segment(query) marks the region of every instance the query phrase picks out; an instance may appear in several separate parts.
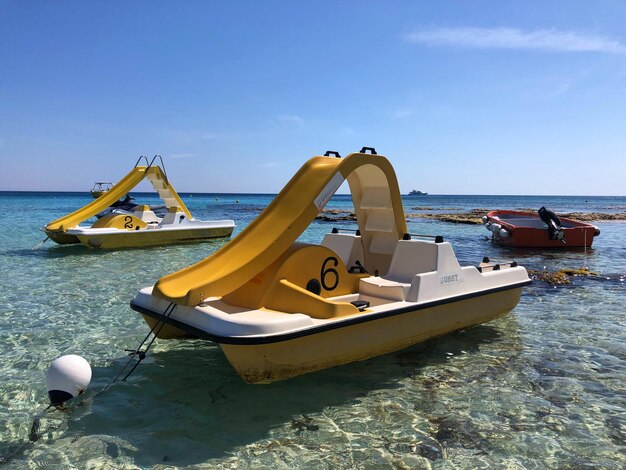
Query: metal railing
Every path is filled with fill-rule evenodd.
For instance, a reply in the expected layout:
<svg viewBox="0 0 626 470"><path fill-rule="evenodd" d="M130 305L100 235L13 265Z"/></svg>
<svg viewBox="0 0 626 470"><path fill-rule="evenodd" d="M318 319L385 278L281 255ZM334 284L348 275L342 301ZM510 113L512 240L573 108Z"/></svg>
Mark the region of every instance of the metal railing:
<svg viewBox="0 0 626 470"><path fill-rule="evenodd" d="M163 172L166 184L169 184L168 178L164 163L161 154L156 154L149 163L147 156L144 155L140 156L134 166L137 167L142 160L145 161L146 167L146 173L154 164L157 159L157 157L160 162L160 167Z"/></svg>

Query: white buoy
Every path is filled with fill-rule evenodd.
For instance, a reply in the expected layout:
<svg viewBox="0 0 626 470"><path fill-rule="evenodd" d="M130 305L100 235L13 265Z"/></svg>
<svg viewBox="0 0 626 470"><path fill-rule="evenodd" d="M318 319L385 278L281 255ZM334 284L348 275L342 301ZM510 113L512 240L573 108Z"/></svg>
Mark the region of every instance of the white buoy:
<svg viewBox="0 0 626 470"><path fill-rule="evenodd" d="M66 355L60 357L53 361L46 374L46 384L51 403L53 405L59 405L70 399L83 393L89 384L92 376L91 368L88 362L83 358L77 355Z"/></svg>
<svg viewBox="0 0 626 470"><path fill-rule="evenodd" d="M488 220L488 217L487 216L483 216L481 219L483 224L486 224Z"/></svg>
<svg viewBox="0 0 626 470"><path fill-rule="evenodd" d="M510 234L509 231L504 228L501 228L499 232L499 236L502 238L506 238L509 237Z"/></svg>

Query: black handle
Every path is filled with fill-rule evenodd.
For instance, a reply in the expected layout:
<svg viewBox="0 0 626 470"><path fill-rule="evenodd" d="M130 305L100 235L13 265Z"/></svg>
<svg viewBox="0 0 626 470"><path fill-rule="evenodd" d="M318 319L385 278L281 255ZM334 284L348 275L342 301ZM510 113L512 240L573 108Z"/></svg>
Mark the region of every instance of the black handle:
<svg viewBox="0 0 626 470"><path fill-rule="evenodd" d="M361 148L360 153L367 153L368 150L372 155L377 155L375 148L371 147L362 147L362 150Z"/></svg>
<svg viewBox="0 0 626 470"><path fill-rule="evenodd" d="M337 158L341 158L341 155L336 151L331 151L329 150L324 153L324 156L330 156L334 155Z"/></svg>

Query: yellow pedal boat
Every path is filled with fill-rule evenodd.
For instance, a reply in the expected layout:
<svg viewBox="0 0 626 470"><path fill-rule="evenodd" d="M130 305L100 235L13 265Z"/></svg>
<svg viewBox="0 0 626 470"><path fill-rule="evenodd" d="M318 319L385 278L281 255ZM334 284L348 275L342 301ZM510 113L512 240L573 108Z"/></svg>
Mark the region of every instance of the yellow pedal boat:
<svg viewBox="0 0 626 470"><path fill-rule="evenodd" d="M218 343L231 364L245 381L252 383L274 381L395 351L421 341L492 320L509 312L517 305L523 287L531 282L525 269L514 262L500 265L488 264L461 267L450 244L441 237L421 237L408 234L401 198L394 170L388 160L367 147L342 159L329 156L334 152L310 158L268 207L232 241L204 260L178 272L163 277L153 286L141 289L131 302L131 308L140 312L158 338L198 337ZM297 239L319 213L345 179L349 182L359 230L348 233L336 230L326 235L319 245L298 243Z"/></svg>
<svg viewBox="0 0 626 470"><path fill-rule="evenodd" d="M74 212L49 223L44 229L48 237L59 244L74 244L81 243L92 248L109 248L138 247L204 240L213 238L230 237L235 226L234 221L228 220L202 221L194 218L168 180L161 157L156 155L149 164L147 157L140 157L131 171L121 180L90 203ZM112 213L100 218L90 226L79 225L112 205L138 185L144 178L148 179L165 205L167 212L163 217L158 217L148 206L138 205L132 213ZM154 164L158 157L162 165ZM138 164L145 161L145 165Z"/></svg>

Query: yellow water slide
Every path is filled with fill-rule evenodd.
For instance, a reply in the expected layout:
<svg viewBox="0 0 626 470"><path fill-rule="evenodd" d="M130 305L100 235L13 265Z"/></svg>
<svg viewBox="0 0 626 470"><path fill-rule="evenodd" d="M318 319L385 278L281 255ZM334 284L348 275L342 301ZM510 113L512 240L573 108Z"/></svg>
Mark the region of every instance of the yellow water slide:
<svg viewBox="0 0 626 470"><path fill-rule="evenodd" d="M110 206L128 193L147 177L167 207L180 207L188 217L192 218L191 214L179 196L169 182L163 170L157 164L148 166L136 166L121 180L101 196L83 207L46 225L45 230L48 236L59 243L78 243L77 239L73 242L74 237L68 236L65 232L97 214Z"/></svg>
<svg viewBox="0 0 626 470"><path fill-rule="evenodd" d="M292 245L319 213L347 177L350 187L364 244L375 252L375 262L385 266L391 256L390 246L406 233L406 223L395 172L387 159L380 155L363 153L363 148L361 152L353 153L342 159L326 156L316 156L307 161L266 209L235 238L209 257L185 269L161 278L154 287L152 294L185 305L197 305L207 298L225 295L240 287L266 268Z"/></svg>

